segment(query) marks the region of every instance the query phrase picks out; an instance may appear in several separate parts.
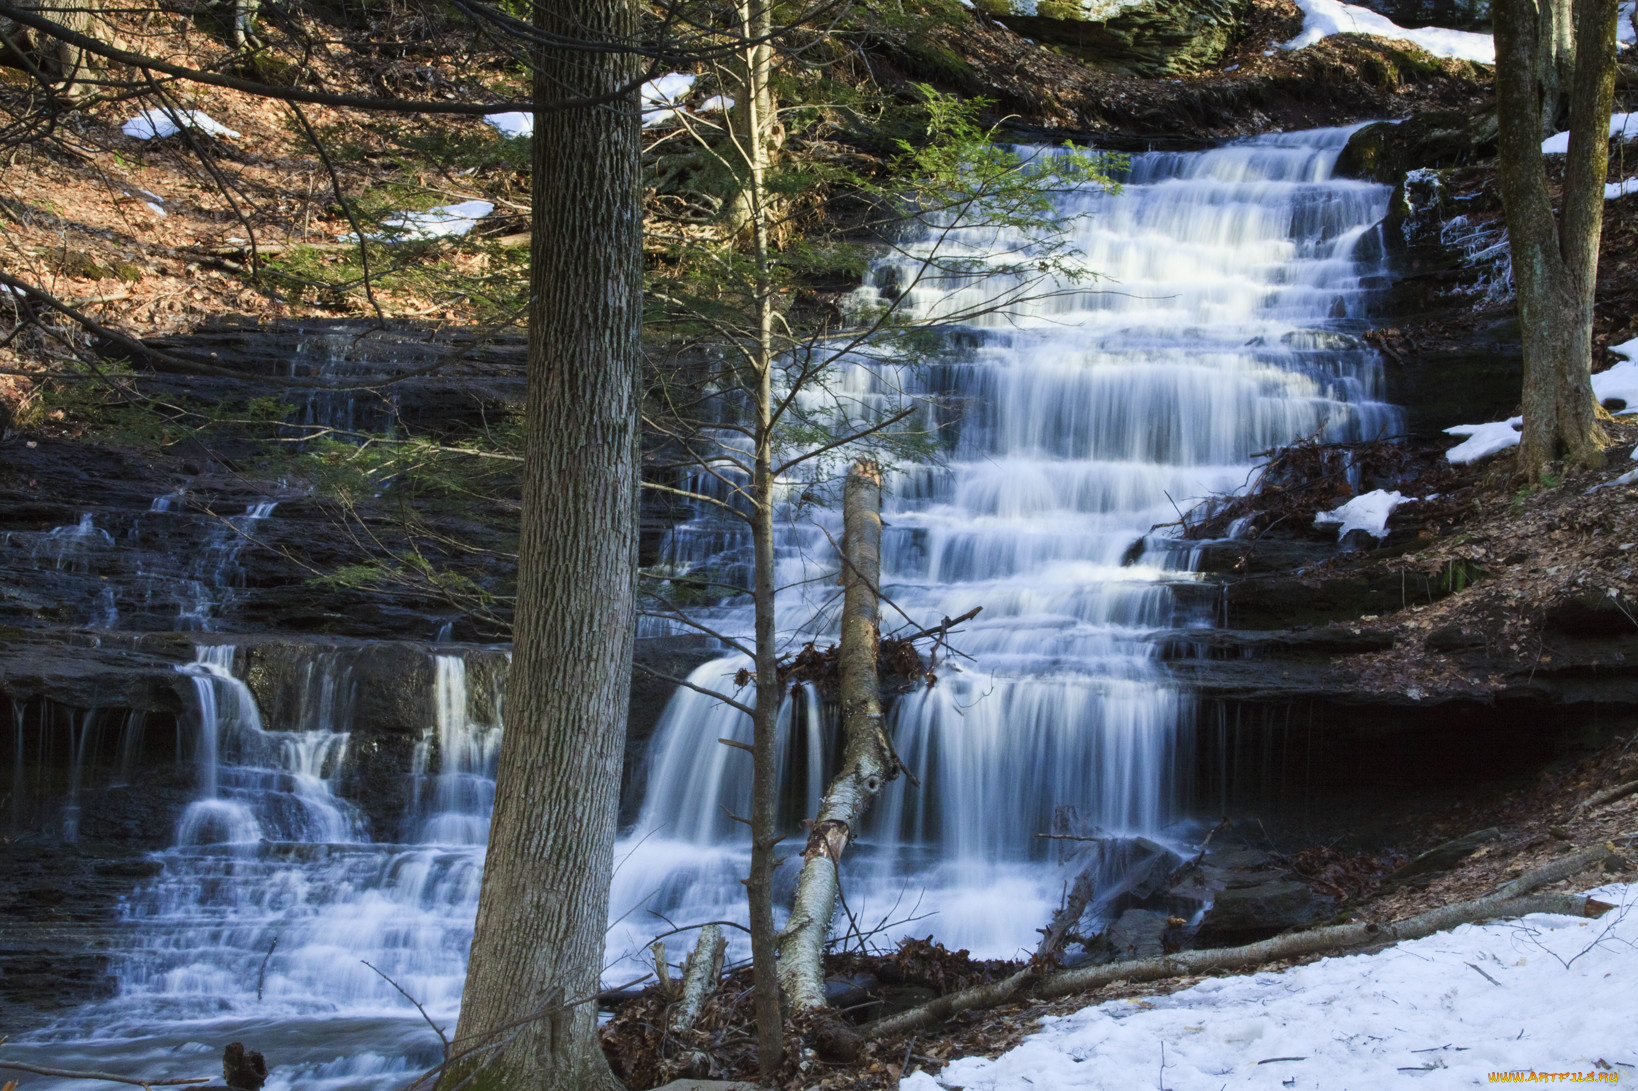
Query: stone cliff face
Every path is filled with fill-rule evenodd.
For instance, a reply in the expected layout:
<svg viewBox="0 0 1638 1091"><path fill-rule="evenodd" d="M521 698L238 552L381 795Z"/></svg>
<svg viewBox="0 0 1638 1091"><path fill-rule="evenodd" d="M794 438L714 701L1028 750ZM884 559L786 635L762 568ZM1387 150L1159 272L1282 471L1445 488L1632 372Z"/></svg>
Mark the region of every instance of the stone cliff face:
<svg viewBox="0 0 1638 1091"><path fill-rule="evenodd" d="M1127 75L1158 77L1197 73L1218 64L1242 34L1252 6L1249 0L1059 0L981 0L980 8L1022 36L1064 48L1068 53L1096 67Z"/></svg>

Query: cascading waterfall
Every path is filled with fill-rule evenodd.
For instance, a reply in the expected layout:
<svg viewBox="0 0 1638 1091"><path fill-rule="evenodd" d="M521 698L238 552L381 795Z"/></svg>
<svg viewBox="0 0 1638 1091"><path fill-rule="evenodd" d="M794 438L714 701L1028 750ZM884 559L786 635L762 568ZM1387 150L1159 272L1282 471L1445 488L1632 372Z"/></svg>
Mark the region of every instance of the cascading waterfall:
<svg viewBox="0 0 1638 1091"><path fill-rule="evenodd" d="M1198 496L1243 486L1255 451L1318 431L1339 439L1395 432L1396 413L1378 401L1378 361L1356 338L1384 270L1376 226L1387 209L1388 188L1329 177L1346 130L1261 137L1204 153L1136 155L1121 195L1067 191L1058 210L1099 283L1071 285L974 326L940 358L916 367L854 366L832 387L865 404L901 388L946 399L943 458L897 471L889 482L882 578L893 601L922 623L984 607L954 642L968 657L941 662L937 684L899 699L890 723L897 750L921 786L894 781L844 864L847 905L866 928L884 920L985 957L1028 949L1062 893L1042 839L1065 809L1107 833L1185 841L1192 697L1164 680L1155 660L1154 631L1211 623L1186 594L1190 553L1150 531ZM379 969L448 1027L456 1015L477 902L500 733L498 694L469 695L466 653L451 645L432 656L433 711L414 747L410 814L391 828L371 828L346 794L354 706L343 660L321 649L309 654L299 708L265 724L230 643L202 645L186 666L198 703L188 745L198 783L158 875L130 896L114 966L120 993L7 1047L13 1057L161 1076L210 1072L224 1042L243 1039L275 1063L271 1088L388 1089L438 1060L436 1040ZM637 976L618 963L667 925L744 916L745 832L725 815L748 805L749 760L717 739L749 739L749 722L706 694L679 689L651 741L640 818L618 845L608 962L611 981ZM828 633L825 572L833 572L837 515L819 511L808 524L789 521L779 548L780 625L790 645ZM782 818L796 835L837 762L834 711L803 686L781 713ZM744 540L704 511L671 535L671 561L680 569L744 570ZM985 287L932 280L911 288L907 305L928 316L965 309ZM216 591L241 580L227 536L222 554L202 558L192 578ZM723 658L692 673L695 685L730 692L740 661ZM750 630L749 610L733 602L710 612L710 624L732 634ZM862 295L909 280L910 257L880 265ZM53 540L64 563L101 540L76 527ZM1020 240L957 230L950 241L978 253Z"/></svg>
<svg viewBox="0 0 1638 1091"><path fill-rule="evenodd" d="M1065 812L1108 835L1183 840L1194 701L1159 673L1153 632L1212 623L1176 589L1192 579L1187 554L1150 533L1199 497L1244 486L1254 452L1316 432L1340 441L1394 433L1398 415L1379 398L1379 362L1360 340L1372 291L1386 282L1378 225L1386 210L1388 188L1329 177L1350 129L1260 137L1204 153L1135 155L1122 193L1065 192L1058 208L1086 268L1101 279L1064 284L975 324L973 347L918 368L858 364L838 383L861 403L899 389L957 403L944 460L890 477L883 544L884 592L922 623L984 607L956 643L971 659L948 664L936 686L899 699L891 723L896 749L921 786L900 779L889 786L842 870L851 910L871 925L915 916L903 927L990 958L1029 951L1063 891L1041 835ZM748 813L749 761L715 739L749 740L749 719L700 692L678 691L651 743L647 796L615 884L615 913L649 909L677 922L740 915L748 847L726 812ZM797 639L827 635L824 570L833 569L834 514L786 530L778 583L792 587L778 613ZM901 305L928 318L981 310L996 284L927 277L918 266L930 245L876 268L874 283L907 294ZM704 510L672 536L670 561L677 570L730 568L744 543ZM996 231L959 231L939 242L946 257L1013 251L1025 241ZM822 781L787 762L784 816L814 815ZM689 681L727 693L742 662L729 658L699 668ZM633 911L616 931L610 956L639 951L649 922ZM713 612L711 626L737 636L751 630L748 606ZM811 751L815 744L786 737L785 749Z"/></svg>
<svg viewBox="0 0 1638 1091"><path fill-rule="evenodd" d="M501 725L476 722L469 711L465 660L458 654L434 656L434 718L417 744L415 810L402 823L412 836L402 843L396 829L370 831L359 809L338 794L350 740L353 706L348 668L336 651L317 649L298 667L298 700L276 728L263 723L254 695L234 671L237 649L224 644L199 647L196 661L179 668L193 680L198 706L191 754L199 785L179 824L174 847L156 856L164 870L127 900L125 946L114 965L119 995L11 1046L9 1052L50 1065L67 1051L145 1074L208 1070L224 1042L243 1038L275 1060L271 1091L397 1087L439 1060L436 1038L383 974L415 997L440 1024L454 1024L481 877ZM488 694L488 708L500 709L499 694Z"/></svg>

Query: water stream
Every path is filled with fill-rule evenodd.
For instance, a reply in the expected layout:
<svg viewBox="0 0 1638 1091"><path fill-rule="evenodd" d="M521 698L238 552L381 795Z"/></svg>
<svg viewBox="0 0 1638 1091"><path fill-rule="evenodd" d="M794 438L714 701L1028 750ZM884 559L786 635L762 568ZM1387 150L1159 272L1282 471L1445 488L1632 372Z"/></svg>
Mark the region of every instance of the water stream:
<svg viewBox="0 0 1638 1091"><path fill-rule="evenodd" d="M1379 361L1357 338L1386 274L1377 226L1387 209L1388 187L1331 178L1346 129L1262 137L1202 153L1136 155L1121 195L1068 191L1058 209L1088 267L1105 277L985 320L928 365L897 370L857 367L839 385L865 402L897 384L949 404L944 457L894 473L888 483L883 578L887 594L918 623L983 607L933 685L903 697L892 714L894 744L920 785L895 780L844 865L848 909L885 944L898 934L929 935L983 957L1027 951L1058 900L1064 875L1040 837L1071 811L1078 828L1187 843L1192 696L1166 681L1155 660L1155 631L1212 624L1185 550L1150 532L1192 499L1245 484L1254 452L1318 431L1338 440L1396 432L1397 412L1380 402ZM114 962L119 994L6 1048L36 1060L163 1075L211 1071L224 1042L243 1037L276 1064L271 1088L389 1089L437 1059L436 1042L384 973L448 1025L456 1013L477 895L500 735L498 693L473 701L460 648L433 656L434 713L414 747L412 811L395 829L371 828L342 789L353 738L349 675L341 658L314 652L297 709L265 724L228 643L201 645L188 673L197 699L197 790L155 877L128 900ZM745 836L724 812L748 807L749 761L717 738L749 739L748 720L705 694L679 689L650 743L640 817L618 845L608 975L621 980L661 924L744 917ZM787 520L780 545L781 627L793 642L827 633L832 606L836 515L822 511ZM798 689L782 715L783 816L796 835L834 761L832 714L810 690ZM671 534L670 563L722 572L742 562L744 541L704 512ZM977 288L921 282L908 304L926 314L962 307ZM727 692L741 663L730 656L699 668L691 681ZM64 565L94 538L89 521L44 546ZM914 252L878 269L867 292L907 280ZM727 632L749 632L749 609L732 604L710 615ZM210 627L209 605L183 613L182 628ZM975 249L1013 242L973 233L954 240ZM208 559L213 574L234 567L237 551Z"/></svg>

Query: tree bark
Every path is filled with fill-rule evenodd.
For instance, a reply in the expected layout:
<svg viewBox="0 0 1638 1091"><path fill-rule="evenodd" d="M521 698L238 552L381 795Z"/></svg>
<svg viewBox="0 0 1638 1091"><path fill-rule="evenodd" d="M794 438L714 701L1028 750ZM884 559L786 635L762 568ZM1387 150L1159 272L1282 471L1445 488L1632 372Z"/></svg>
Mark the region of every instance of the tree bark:
<svg viewBox="0 0 1638 1091"><path fill-rule="evenodd" d="M42 31L31 30L8 19L0 18L0 58L53 81L62 94L78 94L80 81L94 74L99 66L84 49ZM117 48L124 48L124 42L103 13L103 0L23 0L18 6L31 9L74 32L99 40Z"/></svg>
<svg viewBox="0 0 1638 1091"><path fill-rule="evenodd" d="M637 390L641 305L640 120L634 95L599 108L536 112L533 142L531 286L518 596L507 706L491 835L454 1051L495 1047L446 1073L441 1086L451 1089L486 1064L469 1087L547 1091L618 1088L599 1047L595 1001L602 966L635 620L637 477ZM603 94L632 81L639 69L629 52L541 46L533 55L535 101ZM625 0L546 0L533 6L542 38L619 44L638 34L637 9Z"/></svg>
<svg viewBox="0 0 1638 1091"><path fill-rule="evenodd" d="M878 681L881 471L875 464L861 460L852 467L844 486L844 532L842 541L844 601L840 632L839 683L844 750L842 768L830 782L809 835L790 919L780 939L780 977L787 999L795 1012L826 1007L822 955L837 902L839 886L838 868L843 852L890 773Z"/></svg>
<svg viewBox="0 0 1638 1091"><path fill-rule="evenodd" d="M1495 0L1496 82L1500 134L1499 175L1510 242L1524 356L1523 431L1518 458L1518 471L1529 480L1539 480L1549 463L1561 458L1573 467L1602 465L1604 436L1590 382L1592 314L1608 158L1607 129L1614 93L1616 0L1574 0L1574 69L1570 87L1570 134L1560 217L1554 215L1541 148L1540 109L1553 88L1542 85L1543 57L1554 47L1543 39L1543 24L1560 17L1528 0Z"/></svg>

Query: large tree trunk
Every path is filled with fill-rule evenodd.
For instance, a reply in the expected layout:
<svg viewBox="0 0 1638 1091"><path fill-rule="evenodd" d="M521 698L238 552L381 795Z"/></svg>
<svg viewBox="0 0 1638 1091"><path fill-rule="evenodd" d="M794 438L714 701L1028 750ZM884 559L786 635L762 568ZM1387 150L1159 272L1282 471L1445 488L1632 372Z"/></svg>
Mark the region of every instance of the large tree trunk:
<svg viewBox="0 0 1638 1091"><path fill-rule="evenodd" d="M862 461L853 466L844 485L844 531L842 543L844 600L840 635L839 690L844 747L842 767L829 784L808 839L791 915L780 941L780 977L793 1012L826 1007L823 967L824 946L838 902L840 858L889 774L878 679L881 473L876 464Z"/></svg>
<svg viewBox="0 0 1638 1091"><path fill-rule="evenodd" d="M641 309L640 128L634 95L600 107L536 113L533 143L531 292L518 600L496 802L455 1051L499 1044L476 1087L544 1091L618 1087L599 1048L595 1000L603 958L635 616L637 476L637 387ZM606 94L632 81L638 68L628 53L541 47L535 55L535 101ZM535 23L550 37L607 42L633 41L639 30L636 9L624 0L548 0L535 6ZM472 1064L456 1065L442 1084L450 1088L472 1073Z"/></svg>
<svg viewBox="0 0 1638 1091"><path fill-rule="evenodd" d="M1570 98L1570 135L1560 217L1554 215L1541 148L1540 108L1551 89L1540 80L1543 53L1552 47L1542 39L1543 16L1531 0L1494 0L1500 137L1499 172L1521 322L1524 360L1523 433L1518 460L1518 471L1529 480L1538 480L1549 463L1560 458L1572 466L1602 465L1604 437L1590 383L1592 311L1608 157L1607 129L1614 91L1616 0L1574 0L1574 68Z"/></svg>
<svg viewBox="0 0 1638 1091"><path fill-rule="evenodd" d="M101 62L79 47L58 39L45 32L25 27L0 17L0 61L17 66L54 84L59 92L71 95L79 93L81 81L93 76ZM124 48L126 44L104 14L104 0L21 0L18 6L32 10L76 33L95 38L117 48Z"/></svg>

